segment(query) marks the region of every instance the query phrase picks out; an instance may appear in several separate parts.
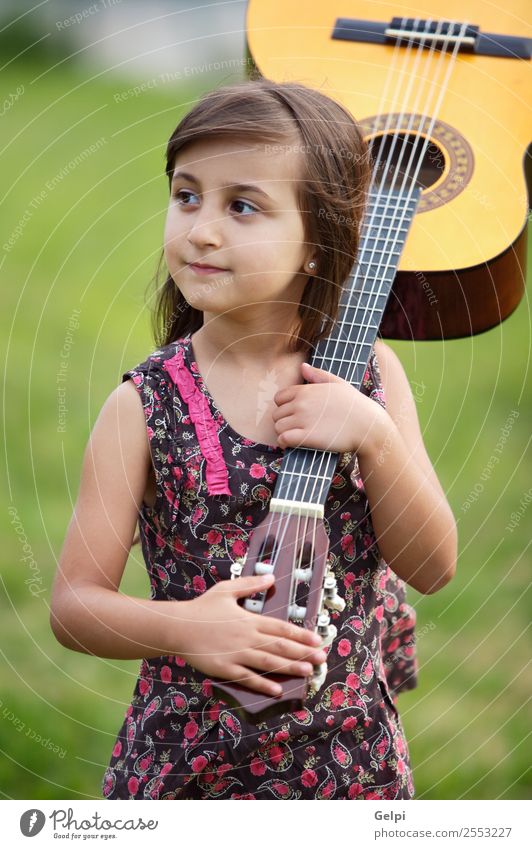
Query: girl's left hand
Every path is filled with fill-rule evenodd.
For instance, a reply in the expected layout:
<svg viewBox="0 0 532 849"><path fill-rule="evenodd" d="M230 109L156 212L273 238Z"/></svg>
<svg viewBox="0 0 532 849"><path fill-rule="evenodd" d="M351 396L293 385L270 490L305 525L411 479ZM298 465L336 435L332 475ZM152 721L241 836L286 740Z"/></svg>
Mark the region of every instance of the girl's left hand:
<svg viewBox="0 0 532 849"><path fill-rule="evenodd" d="M383 407L341 378L328 372L302 363L302 374L307 384L290 386L277 392L274 398L277 408L273 414L279 446L283 448L300 446L339 453L346 452L371 453L384 429L392 423Z"/></svg>

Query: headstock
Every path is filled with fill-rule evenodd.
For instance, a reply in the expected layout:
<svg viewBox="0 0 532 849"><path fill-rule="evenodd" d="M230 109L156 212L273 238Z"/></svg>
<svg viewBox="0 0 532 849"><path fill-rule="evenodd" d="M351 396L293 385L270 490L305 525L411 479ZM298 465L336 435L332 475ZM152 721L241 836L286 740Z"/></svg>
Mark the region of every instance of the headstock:
<svg viewBox="0 0 532 849"><path fill-rule="evenodd" d="M249 611L293 622L311 630L316 630L322 638L322 647L329 646L336 636L336 627L330 624L328 609L342 610L346 603L336 595L336 581L333 574L327 570L328 538L322 521L323 509L318 505L305 505L307 515L302 515L301 505L291 508L283 507L281 501L272 498L270 513L252 533L246 558L232 565L232 576L236 577L275 572L275 584L266 591L241 600L242 605ZM282 696L273 697L250 690L237 683L214 680L213 685L220 690L222 699L252 715L288 712L301 709L308 693L317 691L325 679L328 664L324 663L315 668L314 675L308 678L276 674L267 675L282 685ZM282 512L274 512L281 505Z"/></svg>

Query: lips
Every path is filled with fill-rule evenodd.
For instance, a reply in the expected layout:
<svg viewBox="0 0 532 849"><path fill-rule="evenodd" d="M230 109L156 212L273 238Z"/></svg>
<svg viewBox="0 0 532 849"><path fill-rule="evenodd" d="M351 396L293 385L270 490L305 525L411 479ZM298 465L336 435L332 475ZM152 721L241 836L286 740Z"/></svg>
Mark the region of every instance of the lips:
<svg viewBox="0 0 532 849"><path fill-rule="evenodd" d="M207 264L201 263L195 262L197 263L188 263L189 267L193 269L203 273L219 271L226 271L227 269Z"/></svg>

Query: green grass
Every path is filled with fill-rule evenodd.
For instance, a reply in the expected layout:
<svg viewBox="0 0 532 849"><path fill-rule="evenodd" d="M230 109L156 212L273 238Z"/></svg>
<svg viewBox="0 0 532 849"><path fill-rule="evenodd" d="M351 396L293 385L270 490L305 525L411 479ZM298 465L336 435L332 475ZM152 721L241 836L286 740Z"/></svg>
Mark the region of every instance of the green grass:
<svg viewBox="0 0 532 849"><path fill-rule="evenodd" d="M47 623L51 584L77 489L84 446L104 399L119 382L121 373L153 351L143 297L161 246L167 191L163 175L165 143L194 92L164 86L118 104L112 96L130 85L53 72L30 84L40 69L10 66L4 77L6 91L24 83L24 93L2 119L2 168L8 193L3 202L4 242L29 208L31 217L2 265L4 308L1 315L7 383L5 408L8 503L15 507L37 566L30 571L7 510L2 513L4 557L1 630L3 688L0 709L0 790L10 798L98 798L101 777L135 682L139 662L119 662L68 652L55 641ZM529 798L527 703L530 685L528 513L513 532L504 529L530 485L525 460L530 435L529 306L526 300L502 326L476 338L445 343L393 343L411 380L423 385L418 406L426 444L459 523L461 555L456 580L432 597L408 591L418 615L420 677L417 690L401 695L398 703L409 742L418 798ZM66 432L57 433L57 372L72 310L81 310L66 371ZM461 508L481 476L512 410L520 411L482 493L466 511ZM129 559L122 590L146 597L148 582L137 550ZM63 167L100 138L106 140L55 187L35 209L30 204ZM28 579L43 592L35 597L29 593ZM42 744L49 739L56 752Z"/></svg>

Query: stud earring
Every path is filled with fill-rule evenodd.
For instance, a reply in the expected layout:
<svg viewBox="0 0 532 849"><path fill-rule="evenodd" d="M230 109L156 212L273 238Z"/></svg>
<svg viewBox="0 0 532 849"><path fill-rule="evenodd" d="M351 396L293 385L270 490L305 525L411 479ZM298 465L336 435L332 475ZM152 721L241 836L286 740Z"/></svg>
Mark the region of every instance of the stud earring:
<svg viewBox="0 0 532 849"><path fill-rule="evenodd" d="M308 264L309 270L313 271L316 267L316 262L314 261L310 261Z"/></svg>

